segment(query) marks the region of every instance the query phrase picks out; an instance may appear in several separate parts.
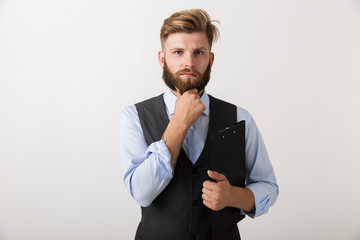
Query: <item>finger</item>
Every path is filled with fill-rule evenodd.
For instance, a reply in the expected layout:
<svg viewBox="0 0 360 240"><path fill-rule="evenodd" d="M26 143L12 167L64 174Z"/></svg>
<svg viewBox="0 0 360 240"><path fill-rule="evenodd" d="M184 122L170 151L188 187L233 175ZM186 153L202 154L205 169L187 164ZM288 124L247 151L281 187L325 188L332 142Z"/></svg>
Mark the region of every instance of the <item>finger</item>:
<svg viewBox="0 0 360 240"><path fill-rule="evenodd" d="M209 208L212 208L210 207L214 205L214 204L213 200L205 196L203 198L203 202L205 205L206 206Z"/></svg>
<svg viewBox="0 0 360 240"><path fill-rule="evenodd" d="M203 204L210 209L213 210L212 208L212 204L209 202L205 200L203 200Z"/></svg>
<svg viewBox="0 0 360 240"><path fill-rule="evenodd" d="M207 198L211 198L213 191L209 189L205 188L203 188L202 191L203 195L202 193L202 196L206 196Z"/></svg>
<svg viewBox="0 0 360 240"><path fill-rule="evenodd" d="M217 187L215 182L210 182L212 181L208 180L203 183L203 188L207 189L211 191L214 191Z"/></svg>
<svg viewBox="0 0 360 240"><path fill-rule="evenodd" d="M208 170L208 173L209 177L217 181L218 183L218 181L222 181L226 180L226 178L224 174L219 173L215 171Z"/></svg>
<svg viewBox="0 0 360 240"><path fill-rule="evenodd" d="M206 200L204 201L210 202L211 201L211 197L207 195L206 195L204 192L201 196L203 200Z"/></svg>

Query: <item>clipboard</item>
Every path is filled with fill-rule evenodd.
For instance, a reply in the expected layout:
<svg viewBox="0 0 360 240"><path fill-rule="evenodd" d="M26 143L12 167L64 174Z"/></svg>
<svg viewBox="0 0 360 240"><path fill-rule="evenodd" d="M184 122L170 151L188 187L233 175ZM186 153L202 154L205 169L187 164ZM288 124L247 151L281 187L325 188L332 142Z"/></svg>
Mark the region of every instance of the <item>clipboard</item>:
<svg viewBox="0 0 360 240"><path fill-rule="evenodd" d="M225 129L210 137L211 157L211 170L216 171L225 175L229 181L231 185L242 187L245 187L245 121L243 120ZM229 231L236 226L236 225L244 216L240 214L240 210L236 208L227 207L219 211L212 211L212 236L213 240L223 239L223 234Z"/></svg>

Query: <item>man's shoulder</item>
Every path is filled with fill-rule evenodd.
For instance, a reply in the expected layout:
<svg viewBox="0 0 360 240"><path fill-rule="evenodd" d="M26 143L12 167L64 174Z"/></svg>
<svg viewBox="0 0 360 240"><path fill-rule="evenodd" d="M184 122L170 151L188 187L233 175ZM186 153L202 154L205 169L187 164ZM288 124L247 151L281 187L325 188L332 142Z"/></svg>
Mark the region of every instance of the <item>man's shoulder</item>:
<svg viewBox="0 0 360 240"><path fill-rule="evenodd" d="M147 106L153 103L153 102L160 101L158 100L162 99L163 93L157 96L151 97L149 98L136 103L133 105L126 106L122 111L122 115L132 116L133 117L138 115L137 110L137 106L142 105Z"/></svg>
<svg viewBox="0 0 360 240"><path fill-rule="evenodd" d="M141 105L147 105L155 103L161 101L163 101L163 97L164 93L161 94L153 97L151 97L149 98L144 100L134 104L136 105L134 106Z"/></svg>
<svg viewBox="0 0 360 240"><path fill-rule="evenodd" d="M125 120L138 119L138 115L135 105L131 105L129 106L123 107L125 108L121 111L120 118L120 119L124 121Z"/></svg>

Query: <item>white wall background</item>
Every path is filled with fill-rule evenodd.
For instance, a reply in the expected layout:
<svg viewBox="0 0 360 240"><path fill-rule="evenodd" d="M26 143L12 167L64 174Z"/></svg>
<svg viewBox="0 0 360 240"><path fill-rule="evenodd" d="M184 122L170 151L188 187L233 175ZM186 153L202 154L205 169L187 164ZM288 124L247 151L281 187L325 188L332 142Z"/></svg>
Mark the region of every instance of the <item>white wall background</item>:
<svg viewBox="0 0 360 240"><path fill-rule="evenodd" d="M256 120L264 138L280 185L280 197L268 214L256 219L247 218L239 224L243 239L295 240L300 239L360 239L360 95L360 0L276 0L208 1L202 0L166 1L65 0L61 1L35 0L0 0L0 240L98 240L133 239L140 216L140 209L133 201L123 186L118 143L118 122L120 111L126 106L160 93L165 89L161 76L162 71L157 61L157 52L160 48L159 32L163 19L176 11L191 8L205 8L214 19L220 20L221 40L214 46L215 60L211 81L207 89L209 93L248 109Z"/></svg>

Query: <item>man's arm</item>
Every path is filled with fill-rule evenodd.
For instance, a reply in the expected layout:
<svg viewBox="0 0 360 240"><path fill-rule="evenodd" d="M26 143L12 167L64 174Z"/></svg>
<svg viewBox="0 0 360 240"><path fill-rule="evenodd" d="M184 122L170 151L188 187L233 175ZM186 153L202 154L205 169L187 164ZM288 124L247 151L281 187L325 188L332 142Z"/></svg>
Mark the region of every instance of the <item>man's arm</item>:
<svg viewBox="0 0 360 240"><path fill-rule="evenodd" d="M125 108L120 116L120 152L121 166L123 173L123 179L125 186L132 197L138 204L144 207L149 206L159 193L161 193L171 180L172 176L172 171L170 163L171 159L170 154L165 143L161 140L153 143L148 146L145 140L136 108L134 105Z"/></svg>
<svg viewBox="0 0 360 240"><path fill-rule="evenodd" d="M184 138L188 129L194 121L196 121L205 109L205 107L201 102L196 90L191 90L178 97L175 107L174 116L170 121L163 135L163 139L148 146L145 141L137 112L135 107L128 107L122 114L120 118L120 151L125 185L127 189L136 202L145 207L150 205L153 200L163 191L170 181L175 168L178 155Z"/></svg>
<svg viewBox="0 0 360 240"><path fill-rule="evenodd" d="M177 100L175 105L174 116L170 121L162 137L162 139L166 144L169 150L171 157L171 165L174 172L179 153L187 131L190 127L201 115L204 112L205 108L200 99L197 89L192 89L181 95L177 93Z"/></svg>
<svg viewBox="0 0 360 240"><path fill-rule="evenodd" d="M244 109L238 108L237 115L237 121L246 120L246 163L245 161L247 179L245 188L237 187L230 185L225 175L214 172L208 172L209 176L217 181L215 182L206 181L203 185L203 198L204 204L213 210L219 210L227 206L236 207L240 209L243 214L247 214L251 217L256 217L266 213L271 205L276 201L279 190L273 169L270 161L261 135L254 121L248 112Z"/></svg>

